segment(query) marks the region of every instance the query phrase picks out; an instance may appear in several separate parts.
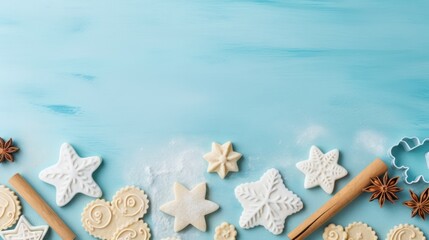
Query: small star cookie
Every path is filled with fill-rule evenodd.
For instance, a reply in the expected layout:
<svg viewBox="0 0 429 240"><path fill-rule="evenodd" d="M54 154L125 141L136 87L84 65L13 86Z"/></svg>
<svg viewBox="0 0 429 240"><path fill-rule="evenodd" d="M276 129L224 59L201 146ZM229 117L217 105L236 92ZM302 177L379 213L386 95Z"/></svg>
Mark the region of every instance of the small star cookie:
<svg viewBox="0 0 429 240"><path fill-rule="evenodd" d="M219 205L211 201L205 199L206 195L206 183L203 182L199 184L191 190L189 190L181 184L177 183L176 182L174 186L175 200L169 202L161 206L160 210L165 213L175 217L174 231L178 232L182 230L189 225L193 226L199 230L205 232L206 230L206 224L205 215L209 214L219 209Z"/></svg>
<svg viewBox="0 0 429 240"><path fill-rule="evenodd" d="M237 162L242 156L240 153L233 151L232 142L229 141L221 145L215 142L212 143L212 151L204 155L203 158L209 162L208 172L217 172L220 177L224 179L226 175L230 172L238 172L239 170Z"/></svg>
<svg viewBox="0 0 429 240"><path fill-rule="evenodd" d="M299 170L305 174L305 179L304 186L306 189L315 187L320 186L327 194L332 194L335 184L335 180L342 178L348 174L347 170L338 164L339 150L337 149L332 150L325 154L316 146L311 146L310 152L309 159L304 161L299 162L295 165Z"/></svg>

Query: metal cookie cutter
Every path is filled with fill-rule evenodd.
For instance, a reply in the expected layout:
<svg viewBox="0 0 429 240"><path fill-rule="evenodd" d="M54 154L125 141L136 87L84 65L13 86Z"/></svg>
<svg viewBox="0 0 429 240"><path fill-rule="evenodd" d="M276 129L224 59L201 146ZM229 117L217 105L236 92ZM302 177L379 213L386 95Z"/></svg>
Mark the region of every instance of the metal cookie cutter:
<svg viewBox="0 0 429 240"><path fill-rule="evenodd" d="M413 184L418 182L421 180L425 182L425 183L429 183L429 138L424 139L422 142L416 137L403 137L399 143L391 148L388 153L392 160L392 165L399 170L403 170L404 180L407 184ZM409 164L405 164L403 160L406 160L408 154L408 157L420 159L425 162L426 168L423 174L414 177L414 179L409 179L409 170L411 173L411 168ZM423 170L418 171L421 173Z"/></svg>

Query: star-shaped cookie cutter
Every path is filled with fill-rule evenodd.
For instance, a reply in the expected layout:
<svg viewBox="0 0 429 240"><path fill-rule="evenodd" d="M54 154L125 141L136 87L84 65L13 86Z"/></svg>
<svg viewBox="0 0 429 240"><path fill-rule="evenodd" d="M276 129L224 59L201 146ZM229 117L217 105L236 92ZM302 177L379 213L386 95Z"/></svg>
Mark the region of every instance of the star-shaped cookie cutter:
<svg viewBox="0 0 429 240"><path fill-rule="evenodd" d="M398 161L398 157L396 154L396 149L402 148L401 150L405 152L410 152L415 150L426 144L429 144L429 137L421 141L416 137L403 137L398 144L390 148L388 154L392 160L392 164L396 169L400 170L404 170L403 172L404 180L406 184L413 184L418 182L421 180L426 183L429 183L429 149L424 155L425 160L427 165L428 174L426 176L427 180L423 174L417 176L411 181L408 180L409 176L408 172L409 172L411 166L402 165L398 164L397 159Z"/></svg>

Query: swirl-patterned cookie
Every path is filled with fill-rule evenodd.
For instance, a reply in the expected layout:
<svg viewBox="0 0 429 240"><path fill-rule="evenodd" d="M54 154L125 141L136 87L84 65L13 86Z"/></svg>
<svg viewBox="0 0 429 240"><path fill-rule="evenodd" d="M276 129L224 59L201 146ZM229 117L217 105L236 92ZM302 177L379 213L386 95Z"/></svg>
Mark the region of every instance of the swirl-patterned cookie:
<svg viewBox="0 0 429 240"><path fill-rule="evenodd" d="M108 201L98 199L93 201L86 206L82 214L82 223L85 230L93 236L102 239L111 239L115 236L120 237L117 239L123 239L123 235L122 230L132 227L136 230L144 229L143 225L137 224L137 223L146 213L149 206L149 201L146 194L141 190L135 187L125 187L117 192L113 198L112 202L106 202ZM150 236L149 228L145 225L148 230L146 236ZM145 234L136 232L137 236L142 236ZM129 238L132 239L146 239L140 237L138 238ZM126 236L133 236L133 234L126 234Z"/></svg>
<svg viewBox="0 0 429 240"><path fill-rule="evenodd" d="M397 226L396 226L390 230L387 236L386 240L426 240L426 238L423 233L420 229L412 225L406 224L401 224Z"/></svg>
<svg viewBox="0 0 429 240"><path fill-rule="evenodd" d="M371 227L370 228L367 224L360 222L356 222L349 224L345 229L345 230L347 234L347 239L350 240L358 240L362 239L367 240L377 240L378 238L376 234Z"/></svg>
<svg viewBox="0 0 429 240"><path fill-rule="evenodd" d="M131 225L121 229L115 233L114 238L113 236L112 240L149 240L151 236L150 230L147 224L145 223L141 220L140 220L132 224Z"/></svg>
<svg viewBox="0 0 429 240"><path fill-rule="evenodd" d="M330 224L325 228L322 238L323 236L323 240L346 240L347 238L347 234L344 229L341 225Z"/></svg>
<svg viewBox="0 0 429 240"><path fill-rule="evenodd" d="M8 228L12 226L16 223L19 218L21 214L21 206L20 202L14 192L12 191L8 188L2 185L0 185L0 230L3 230Z"/></svg>

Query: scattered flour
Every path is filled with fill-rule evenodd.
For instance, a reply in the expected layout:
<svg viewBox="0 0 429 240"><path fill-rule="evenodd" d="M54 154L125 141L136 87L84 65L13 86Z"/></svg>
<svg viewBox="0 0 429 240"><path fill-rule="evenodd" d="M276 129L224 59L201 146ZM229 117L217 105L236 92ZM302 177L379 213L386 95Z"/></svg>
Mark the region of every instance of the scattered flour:
<svg viewBox="0 0 429 240"><path fill-rule="evenodd" d="M303 132L299 134L296 141L299 145L313 142L315 139L326 133L326 129L323 127L319 125L312 125L301 131Z"/></svg>
<svg viewBox="0 0 429 240"><path fill-rule="evenodd" d="M132 184L141 186L149 195L151 202L151 216L153 223L151 227L152 234L157 240L169 236L179 235L188 239L197 239L199 231L194 229L190 230L185 230L176 235L174 232L174 217L168 215L159 211L159 207L163 204L174 199L173 185L176 181L182 183L188 188L192 188L199 183L205 181L204 175L207 165L202 157L205 152L198 144L181 139L170 141L167 145L149 149L140 149L124 174L126 180Z"/></svg>
<svg viewBox="0 0 429 240"><path fill-rule="evenodd" d="M363 130L358 132L355 139L355 143L359 146L371 153L377 155L382 155L386 153L386 138L382 135L374 131L368 130Z"/></svg>

